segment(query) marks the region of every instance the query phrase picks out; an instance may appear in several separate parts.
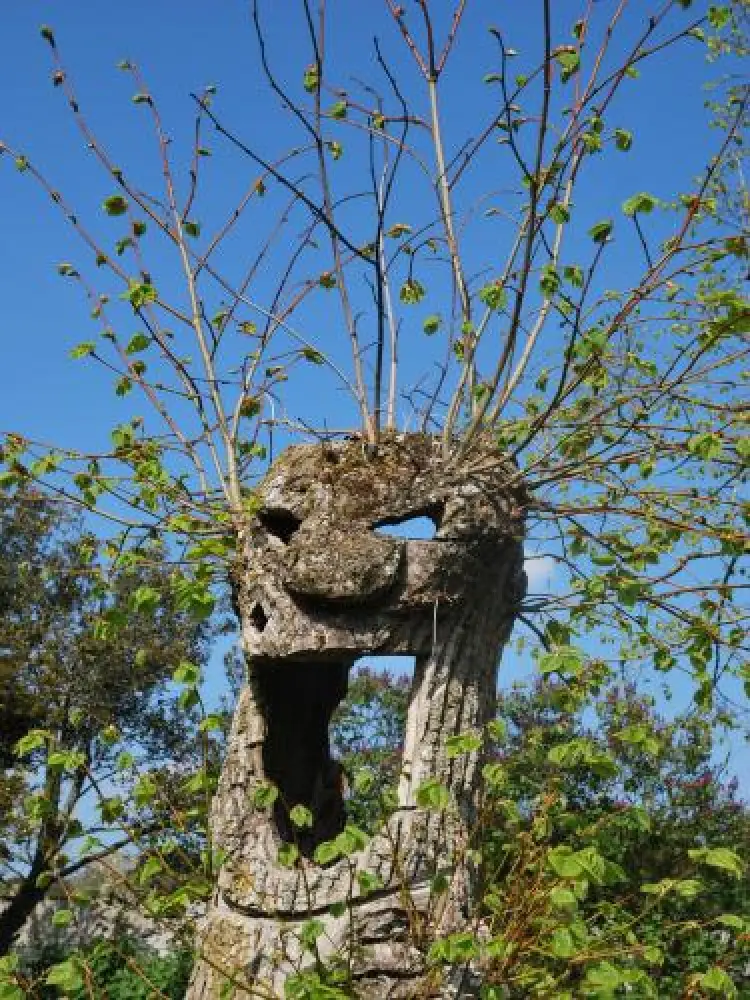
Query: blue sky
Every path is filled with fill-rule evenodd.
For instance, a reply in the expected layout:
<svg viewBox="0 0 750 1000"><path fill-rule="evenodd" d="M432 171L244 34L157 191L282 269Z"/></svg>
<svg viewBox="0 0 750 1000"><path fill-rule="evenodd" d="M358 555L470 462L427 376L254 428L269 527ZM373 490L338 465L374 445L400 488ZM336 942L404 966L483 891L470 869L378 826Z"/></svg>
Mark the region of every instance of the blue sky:
<svg viewBox="0 0 750 1000"><path fill-rule="evenodd" d="M134 0L127 8L81 0L67 4L6 0L0 12L1 137L31 158L109 246L120 232L111 220L102 220L99 205L114 187L84 148L59 89L52 88L50 53L38 30L42 22L52 25L84 111L99 139L147 191L158 187L159 165L144 108L132 105L133 81L114 67L123 57L136 60L159 103L174 145L174 160L184 168L196 106L189 95L214 82L220 88L214 105L223 122L269 157L280 154L300 138L262 82L247 2L232 0L213 5L208 17L205 3ZM4 288L5 363L2 379L2 424L16 423L22 411L26 431L85 447L84 441L103 442L112 419L128 408L110 397L111 377L68 363L67 350L94 332L79 291L56 275L58 262L81 259L79 242L29 177L14 176L6 157L0 186L3 208L0 266ZM665 198L689 188L715 138L707 131L702 84L717 73L705 66L698 42L688 41L642 69L641 78L624 87L611 123L635 132L632 153L593 158L576 209L581 234L598 219L616 214L623 199L643 188ZM523 4L472 3L445 79L444 126L449 155L483 123L497 96L480 78L497 68L497 47L486 26L496 21L519 54L514 60L519 73L528 71L538 50L539 17ZM383 87L383 76L374 60L373 37L378 36L392 68L416 95L414 109L424 115L427 106L413 65L381 3L334 0L329 7L332 80L356 96L358 79ZM304 99L300 79L310 56L296 2L264 4L269 54L281 78L297 98ZM223 218L236 196L259 171L210 132L205 141L212 151L201 220L207 233L212 219ZM320 371L306 371L291 388L290 412L314 421L325 408L328 423L352 423L352 408L332 383L321 408ZM420 333L423 316L442 307L430 298L408 318L414 327L404 332L401 355L405 384L417 381L441 355ZM499 151L469 174L457 208L470 208L484 192L499 191L496 203L503 207L503 188L519 182ZM462 246L479 273L497 263L509 233L499 222L497 228L468 226ZM304 330L330 350L332 341L345 345L334 297L319 295L304 314ZM405 184L391 214L393 221L419 222L435 211L418 187ZM607 275L612 284L625 283L638 262L636 243L625 240L611 248ZM267 223L265 218L229 247L229 271L245 255ZM650 6L642 1L622 25L618 51L626 51ZM568 43L578 4L554 5L567 19L557 27L557 38ZM452 5L443 0L433 5L443 23ZM596 8L606 17L614 5L600 2ZM363 308L370 304L363 288L358 289ZM357 214L346 218L360 228Z"/></svg>
<svg viewBox="0 0 750 1000"><path fill-rule="evenodd" d="M59 88L52 87L50 53L38 30L44 22L52 26L87 119L114 158L146 191L158 188L160 168L144 107L132 104L133 82L115 66L124 57L137 61L166 121L183 186L196 106L190 95L213 83L219 87L214 106L222 121L271 160L301 139L262 80L248 2L225 0L211 5L193 0L132 0L126 5L79 0L60 3L31 0L4 0L0 12L0 139L27 155L107 246L123 233L115 220L105 218L99 207L114 187L83 146ZM17 430L47 442L91 450L108 448L110 426L139 412L132 402L113 396L113 374L67 357L72 346L97 334L79 289L56 274L59 262L88 260L75 235L28 175L18 175L6 156L0 164L3 367L0 373L0 430ZM643 189L665 199L688 190L718 139L707 127L704 84L720 72L705 63L699 42L687 41L642 68L641 77L624 85L607 124L634 131L633 151L593 157L576 203L570 259L592 254L584 233L598 218L619 217L622 200ZM541 3L477 2L470 4L446 79L443 111L448 157L481 128L497 97L492 85L482 85L482 76L497 69L497 46L487 27L494 22L517 54L513 72L528 73L538 52ZM333 67L330 82L361 98L361 80L386 91L387 84L373 54L377 36L391 69L414 100L414 113L426 115L426 98L407 50L379 0L331 0L328 43ZM509 211L519 182L499 147L468 172L457 208L469 218L460 235L470 269L480 276L499 266L513 225L482 218L487 206ZM311 57L298 2L261 3L270 59L281 80L301 102L306 98L300 81ZM259 170L209 130L204 141L210 148L200 219L206 234L224 218ZM323 369L299 366L285 389L286 414L317 425L350 426L356 417L351 402ZM439 271L426 261L420 274L430 290L426 302L404 317L401 347L404 387L414 384L442 358L440 347L421 333L425 314L448 311ZM322 291L313 296L295 321L310 339L346 365L346 342L335 297ZM223 266L236 277L247 255L259 247L281 195L275 191L228 244ZM409 173L395 198L390 221L418 225L435 216L434 201ZM630 230L608 250L606 285L626 286L642 266L635 234ZM342 127L345 156L333 172L340 196L351 189L350 175L367 168L364 147ZM618 25L617 52L627 51L654 5L636 0ZM181 297L172 261L156 246L151 261L159 288ZM554 3L555 43L569 43L580 4ZM362 240L367 239L367 215L353 202L343 210L345 221ZM536 563L537 590L562 586L548 563ZM433 2L439 33L445 34L453 5L446 0ZM362 281L354 288L355 305L366 317L372 301ZM603 1L594 5L594 26L600 30L616 5ZM260 279L253 293L260 303L269 299L273 275ZM648 222L659 236L667 235L673 222L668 218ZM410 419L409 402L399 401L400 417ZM515 659L507 677L526 669ZM299 236L301 221L289 229L289 240ZM690 16L708 6L696 2ZM218 292L211 308L222 306Z"/></svg>

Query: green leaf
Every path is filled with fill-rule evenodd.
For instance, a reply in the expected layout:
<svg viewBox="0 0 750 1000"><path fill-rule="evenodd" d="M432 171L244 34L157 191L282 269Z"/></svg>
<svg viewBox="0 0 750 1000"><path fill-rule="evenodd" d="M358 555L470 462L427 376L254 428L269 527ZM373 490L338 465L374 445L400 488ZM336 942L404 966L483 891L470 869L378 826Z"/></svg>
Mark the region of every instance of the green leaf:
<svg viewBox="0 0 750 1000"><path fill-rule="evenodd" d="M137 806L142 807L152 802L156 796L158 789L154 777L148 773L140 777L134 788L134 800Z"/></svg>
<svg viewBox="0 0 750 1000"><path fill-rule="evenodd" d="M299 850L295 844L291 843L282 843L279 848L277 854L277 861L283 866L289 868L293 867L299 857Z"/></svg>
<svg viewBox="0 0 750 1000"><path fill-rule="evenodd" d="M219 330L223 330L224 326L225 326L229 316L229 311L226 309L220 309L211 317L210 322Z"/></svg>
<svg viewBox="0 0 750 1000"><path fill-rule="evenodd" d="M570 957L576 953L577 947L569 928L564 927L554 930L551 937L549 946L552 953L555 957L564 959Z"/></svg>
<svg viewBox="0 0 750 1000"><path fill-rule="evenodd" d="M294 826L300 829L307 828L312 828L313 824L313 815L309 808L301 804L297 804L289 811L289 816Z"/></svg>
<svg viewBox="0 0 750 1000"><path fill-rule="evenodd" d="M321 842L315 849L313 858L316 864L323 866L328 864L342 856L340 846L336 840Z"/></svg>
<svg viewBox="0 0 750 1000"><path fill-rule="evenodd" d="M11 975L16 972L20 963L18 953L10 952L0 956L0 976L6 977Z"/></svg>
<svg viewBox="0 0 750 1000"><path fill-rule="evenodd" d="M346 119L348 106L346 100L340 100L332 105L328 112L331 117L335 119Z"/></svg>
<svg viewBox="0 0 750 1000"><path fill-rule="evenodd" d="M220 731L223 725L221 716L217 714L208 714L201 722L199 725L199 731L206 733Z"/></svg>
<svg viewBox="0 0 750 1000"><path fill-rule="evenodd" d="M568 910L577 908L578 902L576 895L572 890L561 886L556 886L549 892L549 898L551 905L558 909Z"/></svg>
<svg viewBox="0 0 750 1000"><path fill-rule="evenodd" d="M261 400L257 397L247 397L240 403L239 412L242 417L251 418L259 414L262 408Z"/></svg>
<svg viewBox="0 0 750 1000"><path fill-rule="evenodd" d="M450 964L467 962L478 955L480 950L479 943L475 935L469 932L459 932L447 936L434 942L429 949L428 956L429 961Z"/></svg>
<svg viewBox="0 0 750 1000"><path fill-rule="evenodd" d="M161 602L161 593L152 586L144 585L137 588L134 592L131 598L131 606L137 612L153 613L158 607Z"/></svg>
<svg viewBox="0 0 750 1000"><path fill-rule="evenodd" d="M622 210L625 215L629 217L633 217L637 214L649 214L659 204L658 199L646 192L640 192L627 199L622 205Z"/></svg>
<svg viewBox="0 0 750 1000"><path fill-rule="evenodd" d="M572 848L566 845L562 845L548 850L546 865L556 874L562 878L580 878L583 873L583 868L575 854Z"/></svg>
<svg viewBox="0 0 750 1000"><path fill-rule="evenodd" d="M400 290L400 300L407 305L415 305L422 301L426 293L424 288L420 282L415 278L410 278L405 281Z"/></svg>
<svg viewBox="0 0 750 1000"><path fill-rule="evenodd" d="M201 228L200 223L192 220L185 220L183 224L183 229L187 235L193 238L197 238L200 236Z"/></svg>
<svg viewBox="0 0 750 1000"><path fill-rule="evenodd" d="M311 347L306 347L302 349L301 354L303 358L311 363L318 365L324 364L325 358L321 352Z"/></svg>
<svg viewBox="0 0 750 1000"><path fill-rule="evenodd" d="M140 332L133 335L126 348L126 353L131 355L145 350L151 344L151 338L141 332Z"/></svg>
<svg viewBox="0 0 750 1000"><path fill-rule="evenodd" d="M160 859L156 857L149 857L146 861L140 868L137 875L139 885L143 886L148 884L156 875L161 873L164 869L164 865Z"/></svg>
<svg viewBox="0 0 750 1000"><path fill-rule="evenodd" d="M566 82L580 69L580 53L571 47L571 48L560 49L555 53L555 57L561 69L561 78L562 82Z"/></svg>
<svg viewBox="0 0 750 1000"><path fill-rule="evenodd" d="M543 677L554 672L564 677L577 677L581 674L584 663L583 654L576 648L569 646L559 646L544 654L539 658L538 668Z"/></svg>
<svg viewBox="0 0 750 1000"><path fill-rule="evenodd" d="M265 783L258 786L255 790L252 798L254 806L259 809L263 809L270 808L276 801L279 795L279 791L277 787L271 783Z"/></svg>
<svg viewBox="0 0 750 1000"><path fill-rule="evenodd" d="M482 288L479 292L479 299L491 310L498 311L504 308L507 302L507 293L503 285L499 280L495 280Z"/></svg>
<svg viewBox="0 0 750 1000"><path fill-rule="evenodd" d="M708 13L708 19L710 23L715 29L720 30L730 23L731 17L731 12L729 6L710 5Z"/></svg>
<svg viewBox="0 0 750 1000"><path fill-rule="evenodd" d="M120 297L130 302L134 310L137 311L145 305L155 302L157 298L157 293L155 287L149 283L132 280L129 283L128 291L124 292Z"/></svg>
<svg viewBox="0 0 750 1000"><path fill-rule="evenodd" d="M306 69L303 78L303 85L305 90L309 93L315 93L320 85L318 66L315 64L311 64Z"/></svg>
<svg viewBox="0 0 750 1000"><path fill-rule="evenodd" d="M697 981L705 991L712 993L718 994L724 997L733 998L738 996L737 990L729 974L723 969L718 966L714 966L705 973L697 977Z"/></svg>
<svg viewBox="0 0 750 1000"><path fill-rule="evenodd" d="M188 685L195 685L199 683L200 679L200 668L191 662L187 661L181 661L173 673L172 678L176 683Z"/></svg>
<svg viewBox="0 0 750 1000"><path fill-rule="evenodd" d="M17 741L14 747L15 754L19 757L27 756L35 750L46 746L47 740L51 738L51 734L48 731L39 729L33 729L27 733Z"/></svg>
<svg viewBox="0 0 750 1000"><path fill-rule="evenodd" d="M623 129L616 129L614 133L616 148L621 151L628 151L632 147L633 137L631 132Z"/></svg>
<svg viewBox="0 0 750 1000"><path fill-rule="evenodd" d="M123 397L131 391L133 386L132 380L126 376L122 376L116 383L115 388L115 392L118 397Z"/></svg>
<svg viewBox="0 0 750 1000"><path fill-rule="evenodd" d="M570 221L570 212L568 207L561 203L554 203L549 211L549 217L554 223L559 225L567 223Z"/></svg>
<svg viewBox="0 0 750 1000"><path fill-rule="evenodd" d="M436 778L431 778L422 783L417 790L416 795L417 805L421 808L437 811L442 811L448 806L450 799L450 794L448 789Z"/></svg>
<svg viewBox="0 0 750 1000"><path fill-rule="evenodd" d="M96 348L96 343L93 341L87 341L79 344L70 350L69 357L73 359L78 359L92 354Z"/></svg>
<svg viewBox="0 0 750 1000"><path fill-rule="evenodd" d="M367 871L360 871L356 873L361 895L368 895L383 888L383 880L379 876Z"/></svg>
<svg viewBox="0 0 750 1000"><path fill-rule="evenodd" d="M482 776L489 789L494 790L500 789L506 785L508 780L508 773L504 765L496 761L491 761L484 765L482 769Z"/></svg>
<svg viewBox="0 0 750 1000"><path fill-rule="evenodd" d="M102 729L100 733L100 738L105 745L111 746L118 742L121 737L120 731L114 724L110 724Z"/></svg>
<svg viewBox="0 0 750 1000"><path fill-rule="evenodd" d="M63 962L52 966L48 971L45 982L50 985L54 985L66 992L72 992L84 988L84 981L79 960L74 956Z"/></svg>
<svg viewBox="0 0 750 1000"><path fill-rule="evenodd" d="M303 945L309 950L314 951L317 939L323 935L325 931L325 925L318 919L312 919L305 922L300 929L299 934L299 938Z"/></svg>
<svg viewBox="0 0 750 1000"><path fill-rule="evenodd" d="M426 317L423 323L423 330L426 335L431 336L438 332L441 325L441 318L438 314L433 314L427 317Z"/></svg>
<svg viewBox="0 0 750 1000"><path fill-rule="evenodd" d="M613 224L612 220L602 220L590 228L589 233L592 240L596 243L604 243L610 238L613 228Z"/></svg>
<svg viewBox="0 0 750 1000"><path fill-rule="evenodd" d="M722 870L740 880L744 873L745 866L741 857L731 849L723 847L715 848L706 847L689 850L688 855L690 859L699 863Z"/></svg>
<svg viewBox="0 0 750 1000"><path fill-rule="evenodd" d="M479 749L482 744L482 739L480 734L473 732L469 732L448 737L445 741L446 753L448 758L452 758L473 752Z"/></svg>
<svg viewBox="0 0 750 1000"><path fill-rule="evenodd" d="M23 1000L28 996L27 992L20 987L11 982L0 979L0 1000Z"/></svg>
<svg viewBox="0 0 750 1000"><path fill-rule="evenodd" d="M746 921L735 914L724 914L716 918L715 922L719 924L741 932L745 931Z"/></svg>
<svg viewBox="0 0 750 1000"><path fill-rule="evenodd" d="M53 926L63 928L69 926L72 922L74 918L73 910L65 909L59 909L54 912L51 921Z"/></svg>
<svg viewBox="0 0 750 1000"><path fill-rule="evenodd" d="M709 432L694 435L687 440L687 450L701 459L709 461L717 458L722 454L723 448L723 442L720 435Z"/></svg>
<svg viewBox="0 0 750 1000"><path fill-rule="evenodd" d="M364 850L369 843L369 836L365 832L355 825L351 823L347 823L344 829L335 839L335 843L340 853L345 856L350 856L356 852Z"/></svg>
<svg viewBox="0 0 750 1000"><path fill-rule="evenodd" d="M703 893L704 889L704 883L697 879L683 879L674 882L674 891L679 897L690 900L694 899Z"/></svg>
<svg viewBox="0 0 750 1000"><path fill-rule="evenodd" d="M594 990L593 996L607 1000L615 996L615 992L624 981L621 971L608 962L604 961L587 969L584 984L588 990ZM583 995L593 995L589 992Z"/></svg>
<svg viewBox="0 0 750 1000"><path fill-rule="evenodd" d="M103 203L103 208L107 215L115 217L120 216L126 213L128 206L127 199L121 195L118 194L107 197Z"/></svg>
<svg viewBox="0 0 750 1000"><path fill-rule="evenodd" d="M576 265L569 265L564 267L563 273L565 280L569 282L573 287L582 288L584 284L584 276L582 268Z"/></svg>
<svg viewBox="0 0 750 1000"><path fill-rule="evenodd" d="M561 279L553 264L547 264L542 269L540 280L540 289L545 297L549 299L553 298L559 289L561 283Z"/></svg>
<svg viewBox="0 0 750 1000"><path fill-rule="evenodd" d="M646 946L641 953L645 962L652 965L659 965L663 964L664 956L662 949L656 946Z"/></svg>
<svg viewBox="0 0 750 1000"><path fill-rule="evenodd" d="M47 757L47 767L52 771L76 771L86 763L86 756L81 750L56 750Z"/></svg>

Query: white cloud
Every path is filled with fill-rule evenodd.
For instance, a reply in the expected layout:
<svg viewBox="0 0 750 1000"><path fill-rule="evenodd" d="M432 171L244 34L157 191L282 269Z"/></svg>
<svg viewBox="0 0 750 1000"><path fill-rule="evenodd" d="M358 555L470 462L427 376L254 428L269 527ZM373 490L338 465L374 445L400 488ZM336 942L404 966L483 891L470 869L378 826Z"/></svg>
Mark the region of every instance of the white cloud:
<svg viewBox="0 0 750 1000"><path fill-rule="evenodd" d="M528 592L536 592L549 590L557 570L556 560L549 556L530 556L525 561L524 566L528 579Z"/></svg>

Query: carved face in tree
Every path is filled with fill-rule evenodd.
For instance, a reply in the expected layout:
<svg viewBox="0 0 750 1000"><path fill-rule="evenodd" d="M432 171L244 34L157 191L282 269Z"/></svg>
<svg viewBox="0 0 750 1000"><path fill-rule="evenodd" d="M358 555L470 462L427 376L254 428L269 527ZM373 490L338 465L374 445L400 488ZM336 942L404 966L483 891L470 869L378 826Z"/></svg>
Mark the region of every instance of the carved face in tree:
<svg viewBox="0 0 750 1000"><path fill-rule="evenodd" d="M235 575L235 596L242 621L249 683L240 695L219 787L212 808L213 843L225 852L215 898L201 930L202 946L212 961L197 964L188 997L199 1000L220 995L218 969L242 969L249 982L261 981L283 996L285 976L310 960L299 935L312 915L326 922L326 934L317 940L322 956L348 953L363 996L403 998L426 994L418 985L425 959L414 944L400 886L409 882L411 903L425 913L435 872L453 870L450 890L441 897L439 934L459 929L472 883L465 859L452 858L450 844L463 844L473 823L480 755L473 751L454 759L446 750L446 737L484 726L493 711L497 663L525 586L521 543L525 493L517 471L490 442L480 442L459 461L445 458L439 441L424 435L391 435L371 454L358 440L292 447L276 460L258 490L259 513L247 526L243 557ZM332 712L346 692L349 670L356 659L367 654L413 654L415 670L407 719L397 808L385 827L357 852L321 867L304 860L289 867L279 862L279 839L294 840L304 855L340 832L345 822L339 767L330 754L328 728ZM445 814L419 808L417 790L426 779L447 785L457 808ZM377 529L423 515L437 527L432 539L380 535ZM258 786L271 780L281 792L272 817L251 804ZM292 830L288 809L298 803L307 806L315 816L312 829ZM383 888L371 896L357 876L366 874ZM334 903L350 916L333 916Z"/></svg>
<svg viewBox="0 0 750 1000"><path fill-rule="evenodd" d="M243 620L243 642L267 728L262 757L265 777L277 784L287 805L302 803L316 812L316 826L309 836L311 845L334 834L344 824L338 773L329 751L328 729L331 713L345 694L349 670L354 660L366 654L411 654L422 660L461 622L495 613L501 630L508 628L508 609L514 609L523 586L520 542L524 497L517 470L493 448L481 445L458 464L443 457L440 440L416 434L386 438L372 455L359 440L291 447L275 462L259 490L260 509L248 532L245 561L237 593ZM431 518L437 530L431 539L392 537L376 531L417 517ZM282 835L287 835L284 807L278 806L276 819Z"/></svg>

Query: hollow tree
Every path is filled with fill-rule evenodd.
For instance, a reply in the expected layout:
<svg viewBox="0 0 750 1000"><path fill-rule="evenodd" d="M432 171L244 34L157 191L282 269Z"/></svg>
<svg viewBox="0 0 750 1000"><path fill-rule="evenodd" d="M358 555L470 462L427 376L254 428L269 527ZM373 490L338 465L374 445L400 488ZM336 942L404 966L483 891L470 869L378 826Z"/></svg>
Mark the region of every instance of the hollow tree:
<svg viewBox="0 0 750 1000"><path fill-rule="evenodd" d="M226 763L213 805L207 869L216 886L197 935L198 958L189 997L279 995L283 980L328 968L361 996L476 995L482 975L473 962L429 963L430 944L478 921L473 894L481 871L470 845L485 725L492 715L497 660L515 620L527 625L563 678L578 669L569 647L582 632L614 644L624 669L648 658L661 670L689 667L706 704L745 646L741 609L742 495L748 451L737 430L746 410L734 391L746 353L747 307L732 285L748 246L722 208L739 165L748 94L736 81L726 93L698 177L681 177L665 199L649 193L649 160L619 116L641 68L730 49L737 26L732 9L672 1L637 11L585 3L571 24L546 0L531 14L537 39L515 74L509 30L490 26L483 84L450 81L449 66L477 42L479 12L458 1L445 19L421 1L404 7L385 0L371 53L374 82L340 85L352 44L333 49L325 2L303 1L293 38L307 46L307 65L291 69L277 54L290 27L254 0L251 11L258 63L273 100L297 135L285 153L260 148L249 124L226 119L211 88L194 95L195 138L186 180L178 171L156 98L134 62L120 64L135 82L135 103L151 117L165 186L158 198L145 190L95 132L49 27L42 30L54 58L53 78L90 150L115 186L103 205L105 219L124 222L113 253L99 223L89 226L39 165L6 142L18 170L38 181L84 242L100 270L64 263L59 272L84 288L102 333L71 352L114 369L118 396L142 391L161 425L154 431L140 416L115 427L107 455L43 448L18 433L7 438L3 455L10 481L32 474L125 528L115 559L144 531L166 532L181 563L173 584L187 606L205 607L218 580L229 580L247 659L247 685L239 698ZM355 658L369 651L416 656L399 790L390 815L372 841L347 823L341 771L330 753L327 727ZM237 154L244 189L224 219L210 225L200 214L209 129L223 155ZM556 562L567 583L559 597L524 595L523 542ZM636 157L619 219L586 217L585 200L611 213L603 152ZM435 538L396 541L376 530L417 515L435 522ZM176 260L185 287L172 296L154 275ZM440 110L457 85L464 132ZM419 313L425 347L413 352L405 332ZM349 399L343 429L331 429L341 388ZM123 335L117 294L139 330ZM235 249L250 242L254 255L238 273ZM339 304L335 319L318 305L327 294ZM324 316L341 337L317 334ZM640 93L658 103L658 85Z"/></svg>

